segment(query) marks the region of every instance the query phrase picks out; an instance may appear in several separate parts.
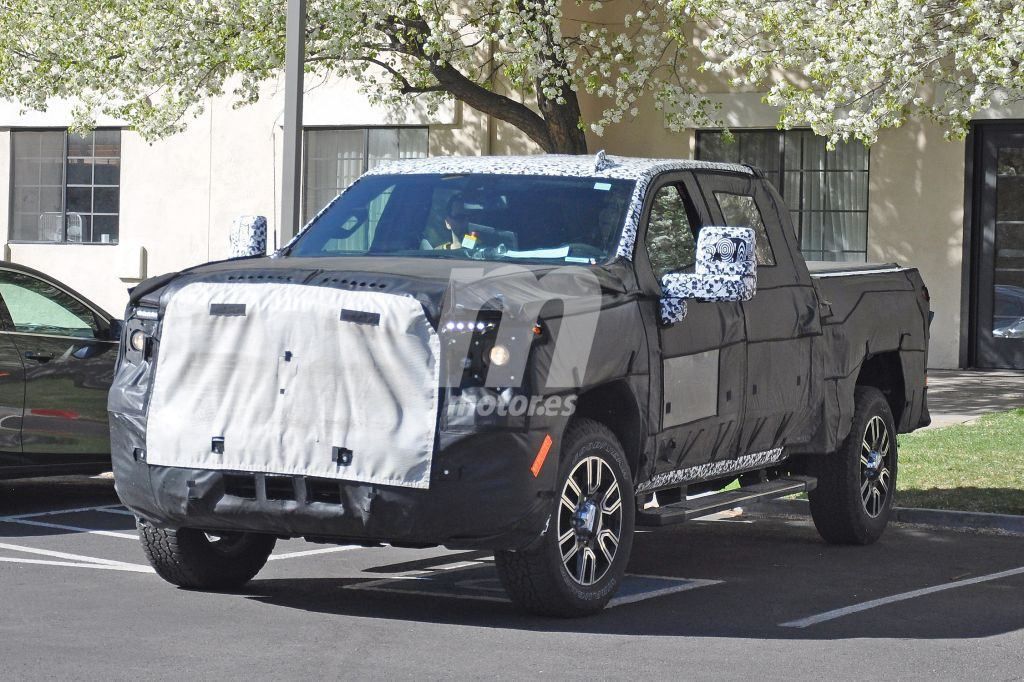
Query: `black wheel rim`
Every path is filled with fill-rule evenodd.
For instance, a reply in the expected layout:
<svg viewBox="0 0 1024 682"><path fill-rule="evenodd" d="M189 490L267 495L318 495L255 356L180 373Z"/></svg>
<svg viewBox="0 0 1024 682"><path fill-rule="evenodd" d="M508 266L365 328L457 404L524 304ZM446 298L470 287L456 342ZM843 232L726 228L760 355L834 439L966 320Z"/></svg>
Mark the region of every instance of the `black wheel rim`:
<svg viewBox="0 0 1024 682"><path fill-rule="evenodd" d="M873 416L868 422L865 428L860 459L861 467L860 495L865 512L872 518L877 518L883 513L892 494L893 482L892 455L892 443L887 426L881 416Z"/></svg>
<svg viewBox="0 0 1024 682"><path fill-rule="evenodd" d="M620 544L622 528L622 498L620 485L613 470L601 457L589 456L579 462L571 471L562 490L558 516L558 545L563 565L570 578L580 586L590 586L600 581L612 566Z"/></svg>

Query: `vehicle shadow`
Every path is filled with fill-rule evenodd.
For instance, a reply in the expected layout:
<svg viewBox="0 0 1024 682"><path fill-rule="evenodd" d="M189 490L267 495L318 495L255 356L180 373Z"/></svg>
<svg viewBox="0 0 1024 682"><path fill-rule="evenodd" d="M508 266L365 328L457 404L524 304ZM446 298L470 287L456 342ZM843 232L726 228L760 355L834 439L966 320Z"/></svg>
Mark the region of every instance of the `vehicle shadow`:
<svg viewBox="0 0 1024 682"><path fill-rule="evenodd" d="M720 584L693 589L609 609L589 618L569 620L539 618L520 614L501 598L493 566L474 567L467 582L486 591L485 597L459 598L446 594L421 594L407 580L395 581L397 592L361 590L360 585L379 578L380 570L368 579L257 579L249 588L247 598L267 604L323 614L541 631L598 634L748 638L789 640L982 638L1024 629L1024 610L1019 597L1024 585L1024 575L953 589L799 629L780 624L878 598L1022 566L1021 538L943 533L903 527L891 529L879 544L868 547L833 547L823 544L805 521L770 519L737 523L695 523L683 529L638 534L629 571L634 574L722 580ZM446 562L478 558L479 552L445 557Z"/></svg>
<svg viewBox="0 0 1024 682"><path fill-rule="evenodd" d="M27 537L68 534L82 532L77 530L26 524L13 521L10 517L47 514L44 516L31 516L29 520L39 522L75 526L77 522L59 515L46 513L69 509L79 509L121 504L114 490L113 480L105 477L83 476L64 476L28 479L0 480L0 537ZM107 530L135 531L133 518L122 515L102 514L96 519L89 518L89 526Z"/></svg>

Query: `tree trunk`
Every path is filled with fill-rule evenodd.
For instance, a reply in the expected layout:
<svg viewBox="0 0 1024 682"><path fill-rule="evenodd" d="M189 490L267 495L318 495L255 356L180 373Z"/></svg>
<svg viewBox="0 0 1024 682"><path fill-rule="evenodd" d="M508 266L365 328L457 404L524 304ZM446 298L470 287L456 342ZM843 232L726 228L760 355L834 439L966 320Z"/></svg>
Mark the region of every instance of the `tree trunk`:
<svg viewBox="0 0 1024 682"><path fill-rule="evenodd" d="M550 153L583 154L588 153L586 138L581 124L582 119L577 94L570 87L563 87L561 95L565 102L561 104L554 100L547 99L541 92L538 83L538 103L548 132L549 146L545 151Z"/></svg>
<svg viewBox="0 0 1024 682"><path fill-rule="evenodd" d="M563 104L545 97L540 83L536 85L539 114L523 104L483 86L468 77L449 63L433 58L424 51L424 40L430 33L430 28L422 18L411 19L388 16L387 26L402 26L412 30L412 36L418 39L410 41L408 35L403 36L404 42L396 40L396 45L401 45L399 51L426 62L429 70L438 83L439 87L459 100L483 113L508 123L524 133L547 153L587 154L587 144L581 125L581 116L577 93L567 86L563 86L560 93Z"/></svg>

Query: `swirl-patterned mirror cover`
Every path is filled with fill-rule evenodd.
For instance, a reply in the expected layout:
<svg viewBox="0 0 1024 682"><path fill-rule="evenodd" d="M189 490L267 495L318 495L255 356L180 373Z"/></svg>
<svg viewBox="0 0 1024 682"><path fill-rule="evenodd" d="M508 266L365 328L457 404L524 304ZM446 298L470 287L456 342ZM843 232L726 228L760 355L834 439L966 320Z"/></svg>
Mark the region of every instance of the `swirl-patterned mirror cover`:
<svg viewBox="0 0 1024 682"><path fill-rule="evenodd" d="M753 229L740 227L708 226L701 229L698 240L696 270L695 274L681 273L670 273L662 276L663 297L661 301L661 313L662 323L667 325L681 321L686 315L686 299L695 299L705 301L748 301L756 294L756 262L754 248L755 235Z"/></svg>

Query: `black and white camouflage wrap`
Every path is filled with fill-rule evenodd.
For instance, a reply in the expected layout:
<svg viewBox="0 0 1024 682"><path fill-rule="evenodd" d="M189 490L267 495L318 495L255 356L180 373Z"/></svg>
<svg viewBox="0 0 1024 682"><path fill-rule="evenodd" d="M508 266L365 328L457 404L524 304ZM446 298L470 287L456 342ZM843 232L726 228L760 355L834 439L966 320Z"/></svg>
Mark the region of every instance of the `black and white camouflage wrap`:
<svg viewBox="0 0 1024 682"><path fill-rule="evenodd" d="M698 254L696 268L697 274L712 275L752 276L756 274L756 260L754 247L755 232L749 227L705 226L700 231L697 247Z"/></svg>
<svg viewBox="0 0 1024 682"><path fill-rule="evenodd" d="M697 246L697 260L694 274L682 273L669 273L662 277L661 321L666 325L680 322L686 315L685 299L695 299L705 301L748 301L756 294L756 260L754 250L754 232L751 228L715 226L706 226L700 230Z"/></svg>
<svg viewBox="0 0 1024 682"><path fill-rule="evenodd" d="M680 322L687 316L687 310L686 297L678 296L670 296L666 294L660 299L660 314L662 324L666 326ZM663 291L665 290L663 284Z"/></svg>
<svg viewBox="0 0 1024 682"><path fill-rule="evenodd" d="M651 183L664 172L705 169L752 175L751 169L743 165L690 160L649 159L602 155L596 156L562 155L434 157L386 162L372 169L365 175L468 174L495 174L553 176L632 180L636 183L615 255L628 261L632 259L645 196ZM318 218L332 205L333 200L313 218L307 226ZM301 232L281 250L287 249L301 236Z"/></svg>
<svg viewBox="0 0 1024 682"><path fill-rule="evenodd" d="M713 480L730 474L756 470L776 464L786 459L782 447L770 450L751 454L732 460L722 460L703 464L692 467L661 473L642 483L637 488L638 493L700 481Z"/></svg>
<svg viewBox="0 0 1024 682"><path fill-rule="evenodd" d="M267 249L267 219L263 216L254 216L249 215L236 218L234 222L229 236L230 258L257 256L265 256Z"/></svg>

